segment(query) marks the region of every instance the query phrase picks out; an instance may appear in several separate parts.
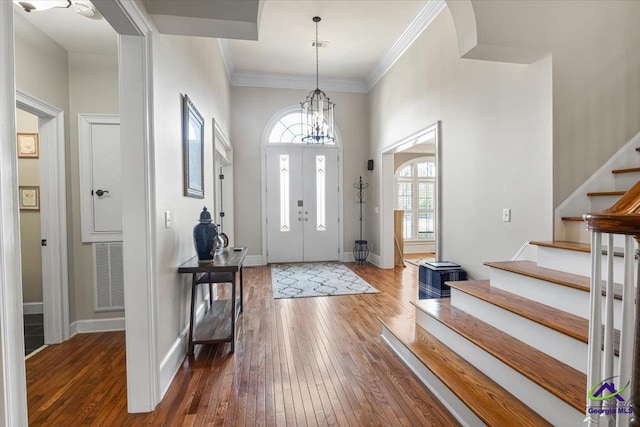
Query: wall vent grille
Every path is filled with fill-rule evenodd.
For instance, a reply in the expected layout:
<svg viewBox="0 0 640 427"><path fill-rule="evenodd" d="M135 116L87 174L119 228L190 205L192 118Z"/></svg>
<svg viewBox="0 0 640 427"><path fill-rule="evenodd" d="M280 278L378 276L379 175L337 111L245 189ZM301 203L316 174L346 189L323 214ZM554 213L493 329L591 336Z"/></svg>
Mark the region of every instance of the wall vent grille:
<svg viewBox="0 0 640 427"><path fill-rule="evenodd" d="M94 283L95 305L96 311L112 311L124 309L124 290L123 267L123 249L122 242L112 242L110 243L94 243Z"/></svg>

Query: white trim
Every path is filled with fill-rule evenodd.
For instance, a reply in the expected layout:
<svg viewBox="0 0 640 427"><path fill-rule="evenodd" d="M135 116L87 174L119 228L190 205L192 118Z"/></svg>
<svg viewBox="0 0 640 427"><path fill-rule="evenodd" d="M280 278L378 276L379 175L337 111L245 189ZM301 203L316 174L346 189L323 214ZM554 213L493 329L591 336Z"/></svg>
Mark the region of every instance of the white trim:
<svg viewBox="0 0 640 427"><path fill-rule="evenodd" d="M408 136L385 148L380 154L380 187L379 191L380 209L380 215L379 222L381 241L379 242L380 258L378 265L382 268L393 268L394 264L393 222L394 198L395 191L394 184L395 169L393 155L421 143L434 139L435 148L436 178L435 189L436 193L435 226L435 246L436 260L439 260L442 254L442 246L441 242L442 230L441 220L442 216L442 164L440 154L441 121L438 121Z"/></svg>
<svg viewBox="0 0 640 427"><path fill-rule="evenodd" d="M95 231L94 221L93 184L93 178L92 129L92 125L97 124L110 124L119 126L120 122L120 115L106 114L78 114L79 171L80 181L81 228L82 234L82 241L86 243L122 241L122 230L119 232L99 232Z"/></svg>
<svg viewBox="0 0 640 427"><path fill-rule="evenodd" d="M168 390L176 374L182 365L182 363L187 353L189 325L187 325L176 339L161 361L160 366L160 391L163 396ZM208 295L199 306L196 312L196 324L204 315L208 304Z"/></svg>
<svg viewBox="0 0 640 427"><path fill-rule="evenodd" d="M64 111L16 89L16 107L40 117L39 124L41 184L41 225L43 237L47 239L48 245L42 249L44 336L46 344L61 343L69 337L69 302L68 245L66 205L67 196L66 187L65 138Z"/></svg>
<svg viewBox="0 0 640 427"><path fill-rule="evenodd" d="M35 314L43 314L43 303L41 302L34 302L30 303L23 303L23 313L24 315Z"/></svg>
<svg viewBox="0 0 640 427"><path fill-rule="evenodd" d="M13 2L0 2L0 219L0 379L2 383L0 390L0 425L21 427L28 425L22 306L22 288L18 198L17 151L15 141L16 129L15 66L14 43Z"/></svg>
<svg viewBox="0 0 640 427"><path fill-rule="evenodd" d="M234 65L228 41L227 39L218 38L217 40L225 68L228 79L230 83L234 74Z"/></svg>
<svg viewBox="0 0 640 427"><path fill-rule="evenodd" d="M139 2L129 0L97 1L96 6L108 22L119 34L119 91L120 97L122 174L123 186L123 223L126 339L127 389L128 413L153 411L161 399L159 387L159 364L157 350L157 318L156 221L153 119L153 55L152 36L153 28L151 21Z"/></svg>
<svg viewBox="0 0 640 427"><path fill-rule="evenodd" d="M103 319L77 320L70 324L70 329L73 333L72 336L77 334L86 333L93 333L117 331L125 331L125 320L124 316L119 318Z"/></svg>
<svg viewBox="0 0 640 427"><path fill-rule="evenodd" d="M370 252L368 259L368 262L380 268L384 268L381 265L381 259L380 255L373 253Z"/></svg>
<svg viewBox="0 0 640 427"><path fill-rule="evenodd" d="M365 80L367 91L370 91L411 45L430 24L445 7L447 3L443 0L428 0L416 16L409 25L380 59L376 65L371 71Z"/></svg>
<svg viewBox="0 0 640 427"><path fill-rule="evenodd" d="M232 75L231 82L232 86L247 87L255 87L278 88L292 89L311 90L316 86L316 78L312 76L306 76L282 74L252 73L236 72ZM337 92L363 93L367 93L368 91L365 81L353 79L337 79L323 78L320 82L321 88L326 92L332 91Z"/></svg>

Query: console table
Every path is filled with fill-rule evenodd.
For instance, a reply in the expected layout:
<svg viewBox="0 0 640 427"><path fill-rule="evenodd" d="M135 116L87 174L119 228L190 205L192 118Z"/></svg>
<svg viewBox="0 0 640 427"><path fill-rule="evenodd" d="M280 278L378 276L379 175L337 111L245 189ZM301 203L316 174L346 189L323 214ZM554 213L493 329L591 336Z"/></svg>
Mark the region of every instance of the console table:
<svg viewBox="0 0 640 427"><path fill-rule="evenodd" d="M243 279L242 274L243 264L247 251L246 246L236 252L233 248L226 247L221 254L215 256L212 263L199 263L196 256L178 267L178 273L192 273L191 311L189 333L189 347L188 354L193 355L194 345L227 342L231 342L231 352L234 352L236 325L236 319L243 310ZM196 324L195 320L197 297L197 285L209 283L209 307L203 318ZM213 301L211 294L212 283L231 283L231 298ZM236 298L236 272L240 277L240 287L239 298Z"/></svg>

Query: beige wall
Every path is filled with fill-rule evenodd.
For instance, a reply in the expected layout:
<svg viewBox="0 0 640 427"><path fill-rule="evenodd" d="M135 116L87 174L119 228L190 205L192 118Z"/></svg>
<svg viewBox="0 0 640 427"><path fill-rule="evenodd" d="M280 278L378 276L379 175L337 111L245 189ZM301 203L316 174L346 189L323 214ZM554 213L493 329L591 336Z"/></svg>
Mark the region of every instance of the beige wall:
<svg viewBox="0 0 640 427"><path fill-rule="evenodd" d="M21 247L23 303L43 303L42 278L41 233L40 211L30 210L20 210L20 239ZM18 180L19 186L40 186L39 158L18 158ZM16 113L17 133L38 133L38 117L18 109Z"/></svg>
<svg viewBox="0 0 640 427"><path fill-rule="evenodd" d="M248 246L250 255L262 255L261 161L261 149L263 134L268 123L278 112L293 106L297 106L307 95L309 91L299 90L263 88L233 87L231 91L232 97L232 128L231 139L234 144L234 182L236 190L235 203L236 245ZM358 212L359 207L356 203L356 194L353 186L361 175L364 182L368 182L372 174L366 170L368 155L367 143L368 139L368 98L366 94L335 92L327 93L336 105L335 115L337 127L342 138L343 152L342 157L344 174L342 182L344 211L344 252L351 252L359 233ZM367 190L367 201L370 194L376 190ZM371 216L364 221L372 221ZM367 239L366 232L363 237Z"/></svg>
<svg viewBox="0 0 640 427"><path fill-rule="evenodd" d="M156 228L157 238L157 256L158 350L161 357L167 353L188 323L189 314L190 276L177 274L177 267L195 255L192 233L203 207L213 208L213 174L212 117L218 122L225 133L229 136L230 110L230 88L217 41L212 39L160 35L154 34L153 42L154 114ZM181 131L182 115L182 94L187 94L205 120L204 168L205 178L204 188L205 199L188 198L183 196L182 135ZM168 230L164 225L164 211L171 211L172 225ZM227 213L233 214L229 206Z"/></svg>
<svg viewBox="0 0 640 427"><path fill-rule="evenodd" d="M640 32L637 27L640 20L640 1L606 1L574 0L552 1L525 0L507 2L500 0L484 0L472 2L476 17L478 41L486 46L502 46L535 52L550 53L553 58L553 169L554 208L563 201L597 169L640 130Z"/></svg>
<svg viewBox="0 0 640 427"><path fill-rule="evenodd" d="M422 157L432 157L433 159L433 154L415 153L401 153L403 152L394 154L394 174L402 164L411 160Z"/></svg>
<svg viewBox="0 0 640 427"><path fill-rule="evenodd" d="M439 15L370 92L371 154L380 161L382 152L396 142L440 120L441 124L442 242L441 258L460 263L475 278L485 278L488 274L481 262L509 259L526 240L550 239L552 234L552 176L551 61L548 57L529 66L459 59L455 29L449 12L446 8ZM373 216L372 207L380 205L379 181L381 176L379 168L374 175L372 201L368 206L368 215ZM377 222L374 228L374 252L379 254L380 228ZM512 223L503 223L501 215L503 207L512 209Z"/></svg>
<svg viewBox="0 0 640 427"><path fill-rule="evenodd" d="M74 288L70 292L75 309L75 315L70 321L121 317L125 316L123 311L95 312L93 253L91 243L82 243L81 228L78 123L78 113L119 114L118 60L116 56L69 53L69 109L70 161L67 165L67 172L71 180L71 192L67 202L71 204L72 221L69 225L72 235L72 243L74 264L70 273L73 277Z"/></svg>
<svg viewBox="0 0 640 427"><path fill-rule="evenodd" d="M67 112L69 107L68 55L64 49L18 15L14 15L15 23L16 86L20 90ZM69 163L68 115L65 115L65 128L66 162ZM69 242L68 248L69 268L71 272L73 265L73 245ZM70 315L73 320L75 314L75 306L71 295L70 300ZM71 208L67 206L67 218L69 224L71 220ZM70 178L67 174L67 191L70 192ZM74 287L73 277L70 277L70 292ZM72 234L69 227L69 239Z"/></svg>

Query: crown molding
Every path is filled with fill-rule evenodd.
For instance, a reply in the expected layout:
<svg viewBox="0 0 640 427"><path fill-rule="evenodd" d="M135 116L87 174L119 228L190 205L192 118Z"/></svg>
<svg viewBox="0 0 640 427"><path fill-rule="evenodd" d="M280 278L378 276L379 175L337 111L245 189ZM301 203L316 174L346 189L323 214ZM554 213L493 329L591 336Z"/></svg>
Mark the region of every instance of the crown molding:
<svg viewBox="0 0 640 427"><path fill-rule="evenodd" d="M322 79L322 89L328 91L368 93L434 19L446 6L445 0L427 0L422 8L408 26L381 58L365 80L347 79ZM217 39L221 51L226 71L232 86L249 87L260 87L311 90L316 84L315 77L295 75L235 72L233 61L228 41L224 39Z"/></svg>
<svg viewBox="0 0 640 427"><path fill-rule="evenodd" d="M425 4L410 24L381 58L366 79L367 91L370 91L375 85L395 63L417 38L429 25L438 14L445 8L446 4L445 0L427 0Z"/></svg>
<svg viewBox="0 0 640 427"><path fill-rule="evenodd" d="M227 76L230 82L234 73L234 66L229 44L227 39L222 39L218 38L217 40L225 68Z"/></svg>
<svg viewBox="0 0 640 427"><path fill-rule="evenodd" d="M232 86L249 87L258 87L277 88L296 89L311 90L316 87L316 76L307 76L280 74L252 73L242 73L236 72L232 74L231 82ZM323 78L321 81L321 88L325 91L368 93L365 80L345 79L335 79Z"/></svg>

